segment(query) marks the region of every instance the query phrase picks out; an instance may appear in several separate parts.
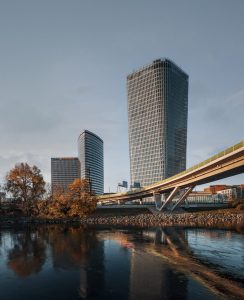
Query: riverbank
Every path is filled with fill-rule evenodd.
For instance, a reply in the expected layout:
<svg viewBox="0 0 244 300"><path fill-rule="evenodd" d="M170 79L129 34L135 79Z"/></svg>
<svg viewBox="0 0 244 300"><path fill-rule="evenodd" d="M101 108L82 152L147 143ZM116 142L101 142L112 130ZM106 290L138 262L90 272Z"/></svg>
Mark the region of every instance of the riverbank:
<svg viewBox="0 0 244 300"><path fill-rule="evenodd" d="M130 226L142 227L171 226L183 226L206 227L210 227L233 228L237 227L244 231L244 212L237 212L210 211L208 212L197 212L191 213L187 212L169 213L166 212L162 213L153 213L140 214L128 216L91 216L80 220L81 224L103 225Z"/></svg>
<svg viewBox="0 0 244 300"><path fill-rule="evenodd" d="M124 211L117 210L116 213L111 211L107 212L101 212L97 211L92 215L88 217L69 219L65 218L59 219L35 218L16 218L0 217L0 227L8 227L29 224L71 224L73 223L85 225L100 225L128 227L155 227L159 226L163 227L172 226L208 227L227 228L238 228L238 231L244 231L244 211L228 210L207 211L197 212L177 212L173 213L163 212L156 212L152 213L148 210L141 209L127 212L126 210Z"/></svg>

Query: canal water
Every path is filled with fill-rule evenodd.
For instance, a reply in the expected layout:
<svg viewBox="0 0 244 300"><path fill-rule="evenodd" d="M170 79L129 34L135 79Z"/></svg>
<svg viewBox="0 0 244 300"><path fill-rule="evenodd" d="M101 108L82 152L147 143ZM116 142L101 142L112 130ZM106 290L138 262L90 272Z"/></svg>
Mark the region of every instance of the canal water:
<svg viewBox="0 0 244 300"><path fill-rule="evenodd" d="M64 299L114 299L129 300L186 299L243 299L244 287L244 244L243 235L235 231L215 229L179 228L127 229L119 229L55 225L56 226L33 226L26 228L0 229L0 300L14 300L43 299L47 300Z"/></svg>

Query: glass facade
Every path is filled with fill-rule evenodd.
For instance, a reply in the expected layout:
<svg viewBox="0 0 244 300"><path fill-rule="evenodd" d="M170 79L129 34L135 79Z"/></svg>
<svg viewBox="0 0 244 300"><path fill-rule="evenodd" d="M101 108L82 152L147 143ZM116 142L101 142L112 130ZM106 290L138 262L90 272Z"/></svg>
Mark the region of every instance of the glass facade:
<svg viewBox="0 0 244 300"><path fill-rule="evenodd" d="M171 176L185 170L186 164L187 123L188 101L188 75L175 64L171 61L167 59L160 59L155 61L151 64L143 67L127 76L128 104L129 140L130 166L131 184L138 183L142 186L148 185Z"/></svg>
<svg viewBox="0 0 244 300"><path fill-rule="evenodd" d="M80 177L80 163L78 158L76 157L65 157L63 158L51 158L51 183L52 191L54 191L56 187L57 188L67 189L68 185L72 183L75 179L79 179Z"/></svg>
<svg viewBox="0 0 244 300"><path fill-rule="evenodd" d="M104 170L103 147L103 140L99 137L93 133L85 129L80 135L78 139L78 148L79 158L81 166L81 178L89 179L91 186L91 190L99 195L104 193Z"/></svg>

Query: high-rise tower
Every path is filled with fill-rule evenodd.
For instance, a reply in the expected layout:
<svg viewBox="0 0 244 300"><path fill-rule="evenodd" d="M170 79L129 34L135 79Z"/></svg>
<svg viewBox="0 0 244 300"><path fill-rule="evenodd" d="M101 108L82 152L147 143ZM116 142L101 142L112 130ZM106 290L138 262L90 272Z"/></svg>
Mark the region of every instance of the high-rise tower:
<svg viewBox="0 0 244 300"><path fill-rule="evenodd" d="M128 102L129 140L130 165L131 183L138 183L142 186L150 184L171 176L184 170L186 166L187 123L188 103L188 75L174 63L168 59L158 59L127 76Z"/></svg>
<svg viewBox="0 0 244 300"><path fill-rule="evenodd" d="M103 150L103 140L95 134L87 130L83 130L79 136L78 141L78 154L81 166L81 178L89 179L91 186L91 190L99 195L104 193L104 173Z"/></svg>

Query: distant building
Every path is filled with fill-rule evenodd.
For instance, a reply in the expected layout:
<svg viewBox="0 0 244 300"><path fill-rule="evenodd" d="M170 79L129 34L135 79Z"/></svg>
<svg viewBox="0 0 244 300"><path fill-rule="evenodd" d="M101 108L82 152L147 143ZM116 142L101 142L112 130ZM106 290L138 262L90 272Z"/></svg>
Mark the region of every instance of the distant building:
<svg viewBox="0 0 244 300"><path fill-rule="evenodd" d="M229 201L235 200L239 200L244 199L244 185L235 185L220 191L218 191L218 194L222 194L226 196L227 197Z"/></svg>
<svg viewBox="0 0 244 300"><path fill-rule="evenodd" d="M51 158L51 183L52 191L54 191L56 187L57 188L67 189L69 184L71 184L75 179L79 179L80 177L80 163L78 158L76 157L63 157L61 158Z"/></svg>
<svg viewBox="0 0 244 300"><path fill-rule="evenodd" d="M244 199L244 185L243 184L236 187L236 197L239 201L239 199Z"/></svg>
<svg viewBox="0 0 244 300"><path fill-rule="evenodd" d="M182 204L182 205L201 204L225 204L223 203L227 204L228 200L227 196L222 194L216 193L207 192L203 191L195 191L190 193ZM154 200L151 198L147 198L150 200L145 200L142 202L149 204L154 204ZM173 203L176 203L179 199L181 195L182 194L178 194L173 200Z"/></svg>
<svg viewBox="0 0 244 300"><path fill-rule="evenodd" d="M136 182L140 186L145 186L174 175L184 170L186 166L187 123L188 105L188 75L174 63L168 59L158 59L127 76L128 102L129 140L130 170L132 187Z"/></svg>
<svg viewBox="0 0 244 300"><path fill-rule="evenodd" d="M214 194L220 194L225 195L225 196L229 201L234 200L244 199L244 185L210 185L209 187L205 188L204 187L204 192L206 192Z"/></svg>
<svg viewBox="0 0 244 300"><path fill-rule="evenodd" d="M204 203L204 204L222 203L227 201L227 198L223 195L216 193L197 191L189 194L185 201L185 204L197 204Z"/></svg>
<svg viewBox="0 0 244 300"><path fill-rule="evenodd" d="M218 192L226 189L231 188L231 186L227 185L210 185L209 187L205 188L204 187L204 192L208 192L214 194Z"/></svg>
<svg viewBox="0 0 244 300"><path fill-rule="evenodd" d="M78 141L78 154L80 162L81 168L81 178L88 179L90 183L91 189L94 193L99 195L104 193L104 167L103 144L103 140L95 134L87 130L83 130L79 136Z"/></svg>

